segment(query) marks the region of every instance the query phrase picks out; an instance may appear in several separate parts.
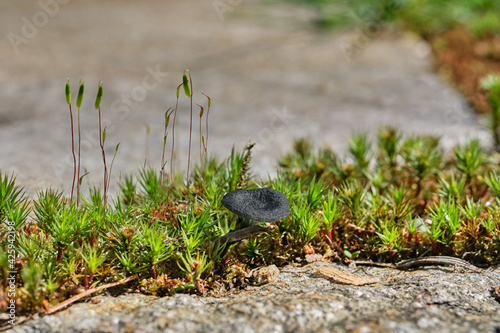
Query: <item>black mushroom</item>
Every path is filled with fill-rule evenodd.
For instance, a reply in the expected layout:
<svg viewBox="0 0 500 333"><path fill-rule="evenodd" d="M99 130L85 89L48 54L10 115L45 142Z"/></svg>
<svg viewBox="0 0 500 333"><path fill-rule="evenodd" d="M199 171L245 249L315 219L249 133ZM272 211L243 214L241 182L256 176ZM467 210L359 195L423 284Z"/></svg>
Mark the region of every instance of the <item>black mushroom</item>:
<svg viewBox="0 0 500 333"><path fill-rule="evenodd" d="M279 191L267 188L258 188L260 189L244 190L238 190L227 193L221 201L222 205L235 214L243 218L242 227L247 226L260 224L262 222L275 222L286 218L290 213L290 207L287 197Z"/></svg>
<svg viewBox="0 0 500 333"><path fill-rule="evenodd" d="M267 188L261 188L249 190L238 190L227 193L223 198L221 202L224 207L242 218L240 228L230 232L217 240L216 243L221 243L226 245L223 251L224 256L229 246L254 235L275 229L275 225L267 226L261 224L268 222L276 222L285 218L290 214L290 206L287 197L279 191Z"/></svg>

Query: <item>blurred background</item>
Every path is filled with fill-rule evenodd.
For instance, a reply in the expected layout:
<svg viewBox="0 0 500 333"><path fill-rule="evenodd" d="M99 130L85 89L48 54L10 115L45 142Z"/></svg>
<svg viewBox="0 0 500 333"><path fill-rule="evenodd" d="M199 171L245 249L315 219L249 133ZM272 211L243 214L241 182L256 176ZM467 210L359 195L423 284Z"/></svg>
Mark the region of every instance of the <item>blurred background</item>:
<svg viewBox="0 0 500 333"><path fill-rule="evenodd" d="M499 70L500 48L500 10L498 1L429 1L237 0L130 1L62 0L0 1L0 130L0 171L17 175L18 182L32 195L39 189L50 187L70 191L73 172L69 110L64 95L66 79L71 79L74 117L78 112L74 104L80 79L84 79L86 91L80 112L82 137L82 169L90 172L83 182L101 186L102 164L98 135L98 115L94 103L99 80L103 80L104 94L101 106L103 125L107 127L106 150L108 163L120 142L112 174L112 191L119 178L147 164L159 169L163 142L164 112L176 104L176 88L182 81L182 72L189 68L193 81L194 102L207 107L206 93L211 99L207 153L225 159L234 147L241 151L248 142L255 142L252 172L259 177L275 174L278 158L290 149L294 137L309 137L315 145L329 144L338 152L344 151L351 134L362 131L373 135L380 126L393 125L408 133L441 135L444 146L449 147L470 137L480 137L487 145L489 138L478 114L488 112L484 96L478 87L479 77ZM175 172L184 172L187 162L190 116L189 100L181 93L176 128ZM193 116L192 159L194 164L199 158L199 108L195 106ZM170 157L171 129L166 147Z"/></svg>

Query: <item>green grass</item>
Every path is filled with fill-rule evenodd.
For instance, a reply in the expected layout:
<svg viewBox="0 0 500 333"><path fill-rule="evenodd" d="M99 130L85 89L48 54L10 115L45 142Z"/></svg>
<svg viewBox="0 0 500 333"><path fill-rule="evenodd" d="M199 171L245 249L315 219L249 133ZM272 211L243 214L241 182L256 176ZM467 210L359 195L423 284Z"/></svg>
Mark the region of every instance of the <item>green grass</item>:
<svg viewBox="0 0 500 333"><path fill-rule="evenodd" d="M365 134L355 134L348 146L349 156L341 158L328 146L313 151L311 143L304 139L295 140L292 150L281 158L278 176L264 180L255 180L250 173L251 145L240 153L233 149L227 159L221 162L204 155L202 166L196 165L186 181L180 173L163 175L165 164L157 169L145 168L122 179L119 192L107 201L99 188L92 188L87 198L79 194L80 204L56 190L41 191L36 199L28 199L16 184L14 175L0 173L0 257L3 294L9 291L9 271L16 271L17 313L43 311L45 305L54 305L80 292L133 276L139 277L128 285L129 290L155 295L166 295L178 292L209 293L229 292L246 286L243 272L260 265L284 264L303 260L310 251L345 260L360 258L388 262L425 255L448 255L461 257L476 264L491 265L500 263L500 183L497 153L487 152L475 139L447 154L440 149L439 138L404 135L393 127L379 129L376 142L371 142ZM232 246L225 256L215 241L238 225L237 217L220 205L223 195L238 188L270 187L285 193L292 209L289 217L277 223L277 229Z"/></svg>

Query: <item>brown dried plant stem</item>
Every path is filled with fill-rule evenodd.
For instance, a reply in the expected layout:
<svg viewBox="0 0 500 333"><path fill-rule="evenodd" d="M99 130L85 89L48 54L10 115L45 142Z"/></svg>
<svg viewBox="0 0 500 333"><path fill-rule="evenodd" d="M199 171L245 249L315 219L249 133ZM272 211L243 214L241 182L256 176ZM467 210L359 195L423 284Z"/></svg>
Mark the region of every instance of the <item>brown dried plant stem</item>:
<svg viewBox="0 0 500 333"><path fill-rule="evenodd" d="M190 129L189 138L188 159L187 170L186 189L190 188L189 187L189 180L190 160L191 152L192 132L192 126L193 118L192 120L193 110L193 94L194 94L192 82L191 74L188 70L189 75L190 93Z"/></svg>
<svg viewBox="0 0 500 333"><path fill-rule="evenodd" d="M173 112L174 113L172 131L172 146L170 162L170 183L172 183L173 179L173 159L175 147L175 128L177 111L178 107L179 97L179 92L180 88L184 85L183 84L182 82L177 88L176 97L176 103L175 108Z"/></svg>
<svg viewBox="0 0 500 333"><path fill-rule="evenodd" d="M107 198L108 182L108 177L106 161L105 154L104 146L104 142L102 137L101 116L101 109L99 106L98 110L99 120L99 139L102 155L104 167L104 178L103 180L104 186L103 201L105 207L106 205Z"/></svg>
<svg viewBox="0 0 500 333"><path fill-rule="evenodd" d="M196 103L196 105L200 107L199 127L199 137L200 155L200 161L202 169L203 167L203 161L202 156L203 148L202 150L203 145L202 140L203 135L202 128L202 119L204 111L204 108L200 105Z"/></svg>
<svg viewBox="0 0 500 333"><path fill-rule="evenodd" d="M80 178L81 158L81 137L80 118L80 108L78 108L78 158L77 177L77 199L76 197L77 203L77 207L79 203L80 191Z"/></svg>
<svg viewBox="0 0 500 333"><path fill-rule="evenodd" d="M205 134L206 132L205 140L204 144L205 156L208 157L207 149L208 145L208 134L209 136L208 129L208 120L210 109L211 104L211 100L210 97L203 93L202 94L208 99L208 103L206 117L206 125Z"/></svg>
<svg viewBox="0 0 500 333"><path fill-rule="evenodd" d="M52 314L77 301L84 297L85 297L95 292L105 289L109 288L126 283L133 280L137 278L137 274L124 279L95 288L87 290L84 292L68 299L47 310L45 315Z"/></svg>
<svg viewBox="0 0 500 333"><path fill-rule="evenodd" d="M166 163L165 160L165 151L167 138L168 134L167 131L170 118L170 115L174 112L171 107L165 112L165 124L164 129L163 146L161 163L160 174L160 183L158 189L159 189L158 198L158 206L160 206L161 200L161 191L163 183L164 177L164 171ZM172 162L171 160L171 164L172 166Z"/></svg>
<svg viewBox="0 0 500 333"><path fill-rule="evenodd" d="M76 164L75 148L74 141L74 134L73 117L71 103L69 106L70 115L71 127L71 137L72 141L71 146L72 150L73 162L73 176L71 194L70 200L73 201L73 197L75 182L77 165Z"/></svg>
<svg viewBox="0 0 500 333"><path fill-rule="evenodd" d="M114 162L116 156L120 145L120 143L118 143L115 148L115 152L113 156L113 158L111 162L109 172L107 178L108 184L109 186L109 180L111 179L111 175Z"/></svg>

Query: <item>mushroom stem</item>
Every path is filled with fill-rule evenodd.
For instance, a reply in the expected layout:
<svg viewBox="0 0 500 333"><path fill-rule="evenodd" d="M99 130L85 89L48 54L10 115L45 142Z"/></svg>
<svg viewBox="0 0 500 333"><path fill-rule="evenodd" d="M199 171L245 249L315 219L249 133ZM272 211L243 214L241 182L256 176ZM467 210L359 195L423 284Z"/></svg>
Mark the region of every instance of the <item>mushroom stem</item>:
<svg viewBox="0 0 500 333"><path fill-rule="evenodd" d="M257 226L261 224L262 224L262 222L254 220L250 218L244 217L243 216L240 224L240 228L238 230L245 228L247 228L253 226Z"/></svg>
<svg viewBox="0 0 500 333"><path fill-rule="evenodd" d="M231 231L217 239L214 243L216 246L220 244L224 244L224 248L220 256L221 258L225 256L230 246L242 240L261 233L270 231L275 229L277 227L274 225L267 226L257 225L250 225L250 226Z"/></svg>

